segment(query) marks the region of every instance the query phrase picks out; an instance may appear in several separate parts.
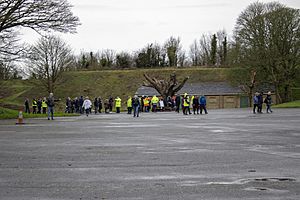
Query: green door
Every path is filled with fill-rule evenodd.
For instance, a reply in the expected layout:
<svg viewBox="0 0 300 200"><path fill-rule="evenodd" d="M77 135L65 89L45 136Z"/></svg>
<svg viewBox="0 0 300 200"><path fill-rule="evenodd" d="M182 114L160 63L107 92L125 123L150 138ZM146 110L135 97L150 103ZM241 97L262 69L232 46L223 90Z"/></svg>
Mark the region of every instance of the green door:
<svg viewBox="0 0 300 200"><path fill-rule="evenodd" d="M240 108L245 108L249 107L249 101L247 96L240 96Z"/></svg>

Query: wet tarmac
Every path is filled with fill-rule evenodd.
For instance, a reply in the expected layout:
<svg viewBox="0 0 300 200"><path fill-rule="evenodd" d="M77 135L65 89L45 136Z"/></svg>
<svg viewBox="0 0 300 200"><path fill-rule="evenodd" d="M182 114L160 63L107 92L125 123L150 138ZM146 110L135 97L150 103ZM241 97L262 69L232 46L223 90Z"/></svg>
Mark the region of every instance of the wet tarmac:
<svg viewBox="0 0 300 200"><path fill-rule="evenodd" d="M179 199L189 200L202 199L268 199L272 200L287 199L300 200L300 109L277 109L271 114L252 114L248 109L225 110L210 110L208 115L192 115L186 116L174 113L142 113L138 119L124 113L118 114L105 114L65 118L57 118L53 121L45 119L26 119L24 125L15 125L16 120L0 120L0 200L6 200L20 199L24 200L41 199L50 200L67 199L170 199L174 200Z"/></svg>

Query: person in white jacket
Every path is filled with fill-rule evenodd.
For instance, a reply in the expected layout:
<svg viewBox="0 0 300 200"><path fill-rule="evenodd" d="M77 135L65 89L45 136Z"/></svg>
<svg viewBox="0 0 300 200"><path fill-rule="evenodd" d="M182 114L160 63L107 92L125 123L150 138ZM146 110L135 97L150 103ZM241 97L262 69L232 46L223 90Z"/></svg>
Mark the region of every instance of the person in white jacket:
<svg viewBox="0 0 300 200"><path fill-rule="evenodd" d="M92 104L90 100L89 101L89 97L87 96L84 101L82 107L83 109L84 107L87 117L89 115Z"/></svg>

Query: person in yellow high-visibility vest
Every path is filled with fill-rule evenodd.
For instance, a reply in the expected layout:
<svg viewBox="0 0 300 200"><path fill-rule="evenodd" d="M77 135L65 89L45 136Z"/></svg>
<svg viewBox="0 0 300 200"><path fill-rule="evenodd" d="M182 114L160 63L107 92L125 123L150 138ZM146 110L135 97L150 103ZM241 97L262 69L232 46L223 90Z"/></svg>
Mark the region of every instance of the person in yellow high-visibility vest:
<svg viewBox="0 0 300 200"><path fill-rule="evenodd" d="M150 103L148 95L143 101L144 101L145 112L149 112L149 109Z"/></svg>
<svg viewBox="0 0 300 200"><path fill-rule="evenodd" d="M188 112L190 104L190 99L187 93L184 94L183 103L183 114L186 115L188 114Z"/></svg>
<svg viewBox="0 0 300 200"><path fill-rule="evenodd" d="M35 98L34 98L32 102L33 114L37 114L37 102Z"/></svg>
<svg viewBox="0 0 300 200"><path fill-rule="evenodd" d="M118 96L115 100L116 113L120 113L121 105L121 98L119 97Z"/></svg>
<svg viewBox="0 0 300 200"><path fill-rule="evenodd" d="M44 97L42 101L42 113L45 114L46 114L47 106L46 100L47 102L46 97Z"/></svg>
<svg viewBox="0 0 300 200"><path fill-rule="evenodd" d="M156 112L157 106L159 101L158 96L157 98L155 94L152 98L151 102L152 106L152 112Z"/></svg>
<svg viewBox="0 0 300 200"><path fill-rule="evenodd" d="M128 96L127 102L127 106L128 114L131 114L132 112L132 100L131 96Z"/></svg>

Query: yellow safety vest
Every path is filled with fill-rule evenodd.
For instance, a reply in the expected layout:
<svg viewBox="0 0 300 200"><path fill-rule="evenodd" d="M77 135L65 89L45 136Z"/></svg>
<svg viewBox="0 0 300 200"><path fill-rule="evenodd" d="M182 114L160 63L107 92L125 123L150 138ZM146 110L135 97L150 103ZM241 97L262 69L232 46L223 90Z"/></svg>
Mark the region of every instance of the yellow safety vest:
<svg viewBox="0 0 300 200"><path fill-rule="evenodd" d="M127 101L127 107L132 107L132 98L129 98Z"/></svg>
<svg viewBox="0 0 300 200"><path fill-rule="evenodd" d="M193 101L195 97L193 95L191 98L190 105L190 107L193 103Z"/></svg>
<svg viewBox="0 0 300 200"><path fill-rule="evenodd" d="M184 97L184 107L189 107L189 97L187 96L188 97Z"/></svg>
<svg viewBox="0 0 300 200"><path fill-rule="evenodd" d="M116 99L115 100L115 106L117 107L121 107L121 100L122 99L118 98Z"/></svg>
<svg viewBox="0 0 300 200"><path fill-rule="evenodd" d="M159 101L158 97L154 96L152 99L152 103L155 104L157 104Z"/></svg>
<svg viewBox="0 0 300 200"><path fill-rule="evenodd" d="M37 106L37 101L33 101L32 104L32 106Z"/></svg>
<svg viewBox="0 0 300 200"><path fill-rule="evenodd" d="M149 106L149 98L145 98L144 101L144 106Z"/></svg>
<svg viewBox="0 0 300 200"><path fill-rule="evenodd" d="M46 100L45 102L43 99L42 104L42 106L43 108L47 108Z"/></svg>

